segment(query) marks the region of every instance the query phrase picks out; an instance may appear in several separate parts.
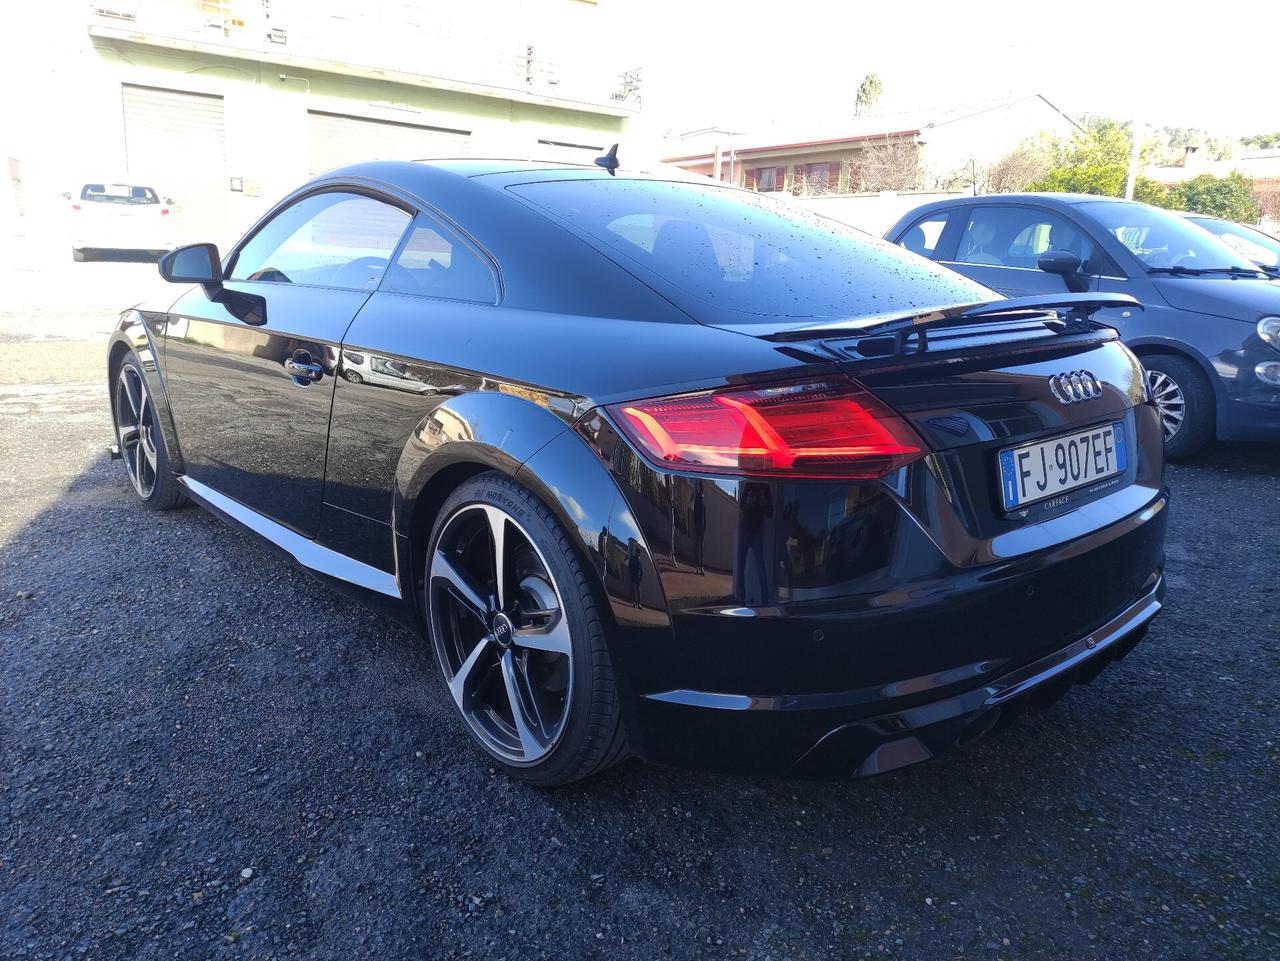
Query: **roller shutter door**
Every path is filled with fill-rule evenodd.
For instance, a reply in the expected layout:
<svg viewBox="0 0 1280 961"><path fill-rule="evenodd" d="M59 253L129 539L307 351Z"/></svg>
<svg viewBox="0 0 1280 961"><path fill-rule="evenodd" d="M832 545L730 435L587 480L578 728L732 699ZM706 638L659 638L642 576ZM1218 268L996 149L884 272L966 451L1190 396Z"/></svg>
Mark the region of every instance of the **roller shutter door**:
<svg viewBox="0 0 1280 961"><path fill-rule="evenodd" d="M470 133L466 131L371 119L318 111L308 111L310 169L313 175L352 163L371 160L408 160L432 158L467 156L470 150Z"/></svg>
<svg viewBox="0 0 1280 961"><path fill-rule="evenodd" d="M162 197L174 197L179 230L185 236L220 238L225 224L228 187L225 154L223 97L127 84L122 88L127 172L132 181L154 187Z"/></svg>

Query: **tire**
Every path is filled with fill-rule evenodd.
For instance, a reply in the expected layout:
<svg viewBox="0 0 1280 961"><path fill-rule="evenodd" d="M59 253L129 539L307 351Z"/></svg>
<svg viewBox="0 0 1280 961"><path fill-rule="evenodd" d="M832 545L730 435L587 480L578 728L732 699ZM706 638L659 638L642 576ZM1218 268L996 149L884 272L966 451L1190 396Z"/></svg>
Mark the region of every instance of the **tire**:
<svg viewBox="0 0 1280 961"><path fill-rule="evenodd" d="M363 383L363 376L357 371L349 368L343 370L342 375L348 382L355 384L359 384Z"/></svg>
<svg viewBox="0 0 1280 961"><path fill-rule="evenodd" d="M144 507L156 511L172 510L189 502L181 486L172 472L162 431L158 426L154 400L148 390L141 364L131 352L120 364L113 378L111 400L116 439L130 484Z"/></svg>
<svg viewBox="0 0 1280 961"><path fill-rule="evenodd" d="M72 251L73 261L80 263L87 261L87 250L82 248L73 248Z"/></svg>
<svg viewBox="0 0 1280 961"><path fill-rule="evenodd" d="M1216 405L1212 388L1204 374L1192 360L1175 355L1157 354L1141 358L1147 373L1147 383L1160 414L1164 434L1166 459L1172 461L1186 460L1202 450L1215 437Z"/></svg>
<svg viewBox="0 0 1280 961"><path fill-rule="evenodd" d="M554 515L526 489L500 473L488 472L463 483L443 504L433 529L424 565L423 611L432 649L448 699L475 746L508 775L539 786L560 786L595 774L628 757L615 681L601 618L584 569ZM500 591L494 577L495 529L501 533L504 586Z"/></svg>

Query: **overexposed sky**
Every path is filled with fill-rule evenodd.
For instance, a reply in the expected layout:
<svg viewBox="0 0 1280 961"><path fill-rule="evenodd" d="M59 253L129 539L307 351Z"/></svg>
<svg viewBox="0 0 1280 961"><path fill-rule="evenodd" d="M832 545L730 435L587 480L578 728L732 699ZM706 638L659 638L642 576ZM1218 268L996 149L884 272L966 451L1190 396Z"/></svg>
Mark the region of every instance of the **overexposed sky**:
<svg viewBox="0 0 1280 961"><path fill-rule="evenodd" d="M677 132L710 125L750 130L776 119L812 116L834 120L840 110L851 111L863 75L878 72L885 86L878 112L968 103L1013 94L1041 93L1069 114L1094 113L1163 126L1201 127L1217 134L1235 136L1280 130L1280 2L1263 0L1238 4L1204 0L1137 3L1130 0L1053 2L940 2L921 0L876 3L830 0L706 3L695 0L599 0L625 25L623 41L644 66L644 111L650 121Z"/></svg>
<svg viewBox="0 0 1280 961"><path fill-rule="evenodd" d="M868 72L879 73L884 84L880 114L1041 93L1071 116L1090 113L1159 125L1199 127L1224 137L1280 130L1280 1L1173 0L1137 3L1132 0L906 1L866 3L859 0L600 0L594 5L565 0L355 0L277 0L273 10L319 13L321 8L376 22L410 4L438 4L440 26L462 34L481 51L505 49L498 39L528 35L532 43L555 37L556 58L601 66L605 74L643 67L642 132L659 135L710 126L750 131L781 121L822 121L827 126L852 113L857 87ZM58 85L62 66L85 41L89 5L82 0L45 0L24 12L24 29L0 32L0 76L10 96L0 101L0 142L16 115L35 113Z"/></svg>

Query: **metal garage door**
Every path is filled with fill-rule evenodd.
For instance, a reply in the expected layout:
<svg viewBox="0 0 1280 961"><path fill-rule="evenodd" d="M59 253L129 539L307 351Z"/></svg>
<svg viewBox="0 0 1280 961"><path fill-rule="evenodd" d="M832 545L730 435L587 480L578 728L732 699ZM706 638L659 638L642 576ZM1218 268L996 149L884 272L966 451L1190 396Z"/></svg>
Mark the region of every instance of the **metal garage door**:
<svg viewBox="0 0 1280 961"><path fill-rule="evenodd" d="M401 160L465 156L469 154L470 135L468 131L371 119L318 111L308 111L310 169L313 175L354 162L389 159Z"/></svg>
<svg viewBox="0 0 1280 961"><path fill-rule="evenodd" d="M228 194L222 97L128 84L122 85L127 172L132 181L154 187L161 196L175 199L178 232L186 239L193 237L221 239L226 220Z"/></svg>

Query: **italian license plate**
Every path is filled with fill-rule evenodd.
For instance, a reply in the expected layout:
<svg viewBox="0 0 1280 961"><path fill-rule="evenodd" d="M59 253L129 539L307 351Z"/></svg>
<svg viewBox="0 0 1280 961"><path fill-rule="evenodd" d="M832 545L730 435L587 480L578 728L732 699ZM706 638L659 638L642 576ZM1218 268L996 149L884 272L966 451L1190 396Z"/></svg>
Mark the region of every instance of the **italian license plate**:
<svg viewBox="0 0 1280 961"><path fill-rule="evenodd" d="M999 454L1001 492L1004 508L1008 511L1076 489L1124 472L1127 466L1127 447L1123 422L1112 422L1069 434L1002 450Z"/></svg>

